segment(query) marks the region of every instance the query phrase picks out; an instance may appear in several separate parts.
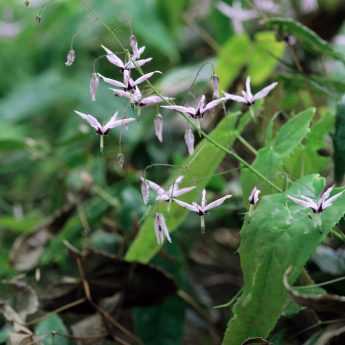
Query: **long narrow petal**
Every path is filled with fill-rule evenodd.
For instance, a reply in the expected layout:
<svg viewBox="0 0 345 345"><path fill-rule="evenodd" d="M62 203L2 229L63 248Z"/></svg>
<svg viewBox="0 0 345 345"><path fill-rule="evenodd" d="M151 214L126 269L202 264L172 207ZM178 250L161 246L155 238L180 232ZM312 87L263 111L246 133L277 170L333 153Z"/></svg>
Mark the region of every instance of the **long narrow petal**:
<svg viewBox="0 0 345 345"><path fill-rule="evenodd" d="M153 96L147 96L149 97L142 98L137 101L139 106L144 107L153 105L158 104L164 101L163 99L162 101L162 97L155 95L151 95Z"/></svg>
<svg viewBox="0 0 345 345"><path fill-rule="evenodd" d="M134 85L138 85L144 82L152 77L153 75L159 73L157 74L162 74L162 72L158 71L152 71L154 72L150 72L143 75L134 81Z"/></svg>
<svg viewBox="0 0 345 345"><path fill-rule="evenodd" d="M224 203L224 201L232 197L232 195L225 195L225 196L214 201L209 204L205 207L205 211L207 211L214 208L218 207Z"/></svg>
<svg viewBox="0 0 345 345"><path fill-rule="evenodd" d="M306 208L313 208L311 209L317 210L318 208L318 204L313 201L308 201L301 199L288 195L287 197L292 201L297 204Z"/></svg>
<svg viewBox="0 0 345 345"><path fill-rule="evenodd" d="M323 202L330 197L330 195L334 188L334 185L332 185L323 192L320 197L320 201Z"/></svg>
<svg viewBox="0 0 345 345"><path fill-rule="evenodd" d="M247 103L247 102L246 98L245 98L241 96L228 93L224 92L225 100L231 100L242 103Z"/></svg>
<svg viewBox="0 0 345 345"><path fill-rule="evenodd" d="M198 213L199 211L197 206L195 205L189 204L178 199L174 199L175 202L182 207L183 207L193 212Z"/></svg>
<svg viewBox="0 0 345 345"><path fill-rule="evenodd" d="M134 60L133 62L133 59L127 62L128 63L124 66L128 69L134 69L138 67L140 67L149 62L153 59L151 58L145 58L147 59Z"/></svg>
<svg viewBox="0 0 345 345"><path fill-rule="evenodd" d="M119 89L110 88L110 89L114 94L116 96L121 97L125 97L129 99L131 99L133 96L133 94L127 91L126 91Z"/></svg>
<svg viewBox="0 0 345 345"><path fill-rule="evenodd" d="M139 50L138 47L138 43L135 35L133 33L130 37L130 44L132 51L132 58L135 60L139 58L140 56Z"/></svg>
<svg viewBox="0 0 345 345"><path fill-rule="evenodd" d="M105 50L107 54L106 57L110 63L114 64L115 65L120 68L124 68L125 66L122 60L113 52L109 49L103 45L100 46Z"/></svg>
<svg viewBox="0 0 345 345"><path fill-rule="evenodd" d="M254 99L257 100L265 97L279 84L276 82L274 82L264 88L260 91L254 95Z"/></svg>
<svg viewBox="0 0 345 345"><path fill-rule="evenodd" d="M225 96L224 98L220 98L212 101L206 104L206 106L202 109L202 113L204 113L214 108L225 101Z"/></svg>
<svg viewBox="0 0 345 345"><path fill-rule="evenodd" d="M345 192L343 191L341 192L340 192L331 197L325 201L324 201L322 205L322 209L324 209L331 206L335 200L336 200Z"/></svg>
<svg viewBox="0 0 345 345"><path fill-rule="evenodd" d="M178 197L195 189L197 187L193 186L191 187L187 187L179 189L175 189L173 193L173 197Z"/></svg>
<svg viewBox="0 0 345 345"><path fill-rule="evenodd" d="M104 76L99 73L97 75L105 82L108 84L112 85L113 86L121 88L125 88L126 86L125 84L119 81L109 78L108 78Z"/></svg>
<svg viewBox="0 0 345 345"><path fill-rule="evenodd" d="M201 207L204 208L205 208L207 203L206 194L206 189L203 189L202 192L201 203Z"/></svg>
<svg viewBox="0 0 345 345"><path fill-rule="evenodd" d="M162 106L160 107L165 108L171 110L175 110L175 111L188 114L192 116L196 114L196 109L192 107L188 107L175 105L169 105L165 106Z"/></svg>
<svg viewBox="0 0 345 345"><path fill-rule="evenodd" d="M74 112L83 119L92 127L97 130L101 129L102 127L102 126L98 120L93 116L89 114L88 114L75 110Z"/></svg>
<svg viewBox="0 0 345 345"><path fill-rule="evenodd" d="M201 112L205 105L206 100L206 96L204 95L202 95L196 107L196 112L200 111Z"/></svg>
<svg viewBox="0 0 345 345"><path fill-rule="evenodd" d="M104 127L104 131L106 131L113 128L124 126L128 125L128 124L133 122L137 120L134 118L124 118L126 119L116 120L112 120L112 119L108 121L108 122Z"/></svg>
<svg viewBox="0 0 345 345"><path fill-rule="evenodd" d="M254 97L253 96L251 89L251 80L249 76L246 79L246 91L245 91L246 93L249 97L250 98Z"/></svg>
<svg viewBox="0 0 345 345"><path fill-rule="evenodd" d="M150 188L154 190L158 195L162 195L166 194L166 191L160 186L156 183L152 181L146 179L146 182Z"/></svg>

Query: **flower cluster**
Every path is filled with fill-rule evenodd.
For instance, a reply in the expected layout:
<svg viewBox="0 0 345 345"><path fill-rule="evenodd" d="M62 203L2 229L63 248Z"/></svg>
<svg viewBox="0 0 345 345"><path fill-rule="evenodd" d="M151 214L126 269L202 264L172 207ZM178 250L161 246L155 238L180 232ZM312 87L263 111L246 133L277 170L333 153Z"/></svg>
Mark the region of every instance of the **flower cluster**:
<svg viewBox="0 0 345 345"><path fill-rule="evenodd" d="M208 204L206 198L206 190L202 190L202 196L200 204L193 202L190 204L176 198L188 193L196 188L195 186L180 188L180 185L185 177L180 176L175 179L175 181L166 189L154 182L142 177L141 180L141 190L144 203L147 204L149 200L149 195L150 189L154 191L156 195L155 201L167 201L165 202L173 201L180 206L199 215L201 220L201 227L203 234L205 231L205 221L204 217L208 212L210 210L220 206L228 199L231 198L231 195L226 195ZM155 232L158 244L162 244L165 237L170 243L171 240L164 216L162 213L156 213L155 220Z"/></svg>
<svg viewBox="0 0 345 345"><path fill-rule="evenodd" d="M224 92L222 98L220 95L217 76L212 75L213 91L212 100L207 100L206 95L202 95L195 105L180 105L172 104L172 98L156 95L143 95L140 85L150 80L153 75L162 73L158 71L154 71L143 74L140 68L153 58L141 58L146 47L139 47L136 39L133 34L130 38L131 52L126 60L121 59L112 51L103 45L107 60L118 68L122 76L121 80L112 79L96 72L92 73L90 84L90 95L92 100L96 101L96 92L100 80L111 86L111 90L115 96L127 98L130 103L139 108L158 104L162 102L169 103L160 107L162 108L179 112L193 120L200 121L206 114L220 105L224 107L226 102L232 101L244 104L250 107L257 101L265 97L278 85L276 81L253 94L251 87L251 80L249 75L245 82L245 88L240 95ZM228 194L208 204L206 197L206 189L202 190L200 203L195 201L188 203L178 198L194 190L197 186L181 186L185 176L178 176L171 185L165 188L154 182L143 177L141 179L141 192L145 205L149 203L150 191L155 192L155 202L169 202L169 209L172 202L200 216L201 230L205 233L205 215L211 210L220 206L232 196ZM103 137L108 134L111 129L128 125L137 119L131 118L117 118L117 111L104 126L92 115L75 110L75 113L88 123L100 137L101 152L103 148ZM306 196L297 197L288 195L289 199L297 204L310 209L315 213L319 213L331 206L334 201L340 196L342 192L330 197L333 187L331 187L321 194L320 199L316 201ZM163 212L156 211L154 218L154 228L157 241L159 245L163 245L165 238L168 242L172 242ZM192 128L187 127L184 137L188 152L191 156L194 152L194 144L195 140ZM159 113L155 116L154 123L155 133L159 141L163 143L163 117ZM261 191L255 186L249 196L248 201L251 206L249 212L254 208L259 201ZM75 53L72 49L67 56L66 65L70 66L75 58ZM142 74L137 78L133 77L134 70L139 70ZM229 10L221 4L220 9Z"/></svg>

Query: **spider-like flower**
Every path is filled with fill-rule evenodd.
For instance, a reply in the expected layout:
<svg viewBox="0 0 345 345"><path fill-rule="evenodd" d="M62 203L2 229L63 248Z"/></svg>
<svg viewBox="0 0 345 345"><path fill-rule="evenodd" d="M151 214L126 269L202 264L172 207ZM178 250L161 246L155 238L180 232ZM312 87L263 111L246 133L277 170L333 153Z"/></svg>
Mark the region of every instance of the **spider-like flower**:
<svg viewBox="0 0 345 345"><path fill-rule="evenodd" d="M141 177L142 184L145 184L144 183L156 193L156 200L159 201L170 201L177 197L178 197L195 189L195 186L188 187L182 188L180 190L179 186L183 180L185 176L179 176L168 189L165 189L156 183L154 182Z"/></svg>
<svg viewBox="0 0 345 345"><path fill-rule="evenodd" d="M100 135L100 150L103 151L103 136L107 135L111 129L122 126L125 126L132 122L137 120L133 118L117 119L118 113L116 112L105 125L102 125L93 115L85 113L75 110L75 113L88 123L88 124L96 130L96 133Z"/></svg>
<svg viewBox="0 0 345 345"><path fill-rule="evenodd" d="M107 60L111 63L123 70L136 69L134 68L140 67L149 62L153 59L152 58L140 59L136 59L134 55L134 53L130 58L127 62L126 62L121 59L112 51L103 45L100 46L105 50Z"/></svg>
<svg viewBox="0 0 345 345"><path fill-rule="evenodd" d="M130 91L126 91L124 90L111 88L111 89L114 93L115 96L128 98L130 102L131 103L141 108L158 104L162 102L166 102L172 100L173 100L173 98L164 96L154 95L144 97L138 87L135 87L135 89Z"/></svg>
<svg viewBox="0 0 345 345"><path fill-rule="evenodd" d="M129 70L124 69L123 74L123 81L119 81L114 79L108 78L98 73L98 76L105 82L111 85L124 90L125 91L129 91L134 89L140 84L146 81L151 78L154 74L159 74L163 73L159 71L155 71L147 73L138 78L138 79L134 80L131 78Z"/></svg>
<svg viewBox="0 0 345 345"><path fill-rule="evenodd" d="M331 186L325 191L321 194L319 199L317 200L316 201L306 196L302 195L298 198L290 195L288 195L288 198L295 203L306 208L312 209L313 213L319 213L323 212L326 208L332 206L333 202L339 198L344 192L344 191L340 192L336 194L331 197L330 195L334 187L335 186Z"/></svg>
<svg viewBox="0 0 345 345"><path fill-rule="evenodd" d="M244 31L243 26L243 22L247 20L250 20L255 18L259 16L258 15L256 11L248 9L244 9L237 3L231 6L222 1L217 4L217 9L230 19L236 32L240 33Z"/></svg>
<svg viewBox="0 0 345 345"><path fill-rule="evenodd" d="M250 77L247 77L246 82L246 90L242 90L242 96L232 94L224 92L225 98L227 100L231 100L249 105L253 105L256 101L265 97L276 87L278 83L274 82L270 84L255 94L254 95L252 94Z"/></svg>
<svg viewBox="0 0 345 345"><path fill-rule="evenodd" d="M162 245L164 243L165 237L170 244L172 241L170 236L169 231L167 227L164 215L160 213L156 213L155 216L154 228L157 241L158 245Z"/></svg>
<svg viewBox="0 0 345 345"><path fill-rule="evenodd" d="M206 195L206 191L205 188L202 192L201 204L194 202L191 204L185 202L177 199L173 200L179 205L199 215L201 220L201 229L204 234L205 231L205 219L204 217L208 212L210 210L220 206L224 203L224 201L232 197L233 196L229 194L214 201L208 204L207 205Z"/></svg>
<svg viewBox="0 0 345 345"><path fill-rule="evenodd" d="M160 106L163 108L174 110L181 113L186 114L193 118L193 119L197 119L201 118L209 111L214 108L218 105L226 100L226 97L213 100L208 103L206 103L206 99L205 95L202 95L196 107L186 106L172 105Z"/></svg>
<svg viewBox="0 0 345 345"><path fill-rule="evenodd" d="M254 205L256 205L257 204L259 200L259 196L261 192L255 185L251 192L248 199L249 203L249 204Z"/></svg>

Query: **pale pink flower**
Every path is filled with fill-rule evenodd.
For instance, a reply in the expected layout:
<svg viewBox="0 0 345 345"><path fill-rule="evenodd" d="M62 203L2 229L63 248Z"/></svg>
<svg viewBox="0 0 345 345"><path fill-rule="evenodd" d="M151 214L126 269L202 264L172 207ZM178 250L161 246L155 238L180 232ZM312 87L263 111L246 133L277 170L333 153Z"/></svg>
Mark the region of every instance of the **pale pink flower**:
<svg viewBox="0 0 345 345"><path fill-rule="evenodd" d="M331 186L325 191L321 194L319 199L317 200L316 201L306 196L302 195L298 198L290 195L288 195L288 198L295 203L306 208L310 208L314 213L320 213L330 206L332 206L333 202L339 198L344 192L344 191L338 193L331 197L330 196L331 193L334 187L335 186Z"/></svg>
<svg viewBox="0 0 345 345"><path fill-rule="evenodd" d="M173 100L173 98L169 97L154 95L144 97L138 87L135 87L134 89L130 91L126 91L124 90L111 88L115 96L128 98L130 102L131 103L139 107L145 107L158 104L162 102L167 102Z"/></svg>
<svg viewBox="0 0 345 345"><path fill-rule="evenodd" d="M224 102L225 98L221 98L211 101L208 103L206 103L206 99L205 95L202 95L196 107L186 106L172 105L160 106L163 108L174 110L178 112L186 114L195 119L201 118L209 111L214 108L221 103Z"/></svg>
<svg viewBox="0 0 345 345"><path fill-rule="evenodd" d="M177 199L173 200L179 205L199 215L201 220L201 226L202 232L205 232L205 219L204 217L208 212L210 210L220 206L224 203L224 201L232 197L233 196L229 194L212 202L208 204L207 205L206 195L206 191L205 188L202 192L201 204L194 202L191 204L185 202Z"/></svg>
<svg viewBox="0 0 345 345"><path fill-rule="evenodd" d="M249 105L256 103L254 102L265 97L276 87L278 83L274 82L270 84L255 94L253 95L251 88L250 82L250 77L247 77L246 82L246 90L242 90L242 96L232 94L224 92L225 98L227 100L231 100Z"/></svg>
<svg viewBox="0 0 345 345"><path fill-rule="evenodd" d="M159 74L163 73L159 71L155 71L147 73L138 78L138 79L134 80L131 78L129 70L124 70L123 73L123 81L119 81L114 79L108 78L98 73L98 76L105 82L109 84L118 88L124 89L125 91L129 91L135 89L135 87L144 82L148 80L155 74Z"/></svg>
<svg viewBox="0 0 345 345"><path fill-rule="evenodd" d="M141 178L141 181L146 183L150 189L151 188L156 194L156 200L159 201L169 201L173 199L191 191L196 188L194 187L196 186L181 188L179 186L185 177L183 176L179 176L168 189L165 189L156 183L147 179Z"/></svg>
<svg viewBox="0 0 345 345"><path fill-rule="evenodd" d="M259 200L259 196L261 192L256 186L252 189L252 190L248 199L249 203L249 204L254 205L256 205L257 204Z"/></svg>
<svg viewBox="0 0 345 345"><path fill-rule="evenodd" d="M116 112L105 125L102 125L93 115L85 113L80 112L75 110L75 113L88 123L88 124L96 130L96 133L100 135L100 147L101 153L103 150L103 139L104 135L107 135L111 129L122 126L126 126L130 123L136 120L137 119L131 118L119 119L118 121L117 117L118 113Z"/></svg>
<svg viewBox="0 0 345 345"><path fill-rule="evenodd" d="M111 63L123 70L136 69L134 68L140 67L149 62L153 59L152 58L140 59L136 60L132 55L129 60L129 61L125 62L120 58L112 51L103 45L100 46L105 50L107 60Z"/></svg>

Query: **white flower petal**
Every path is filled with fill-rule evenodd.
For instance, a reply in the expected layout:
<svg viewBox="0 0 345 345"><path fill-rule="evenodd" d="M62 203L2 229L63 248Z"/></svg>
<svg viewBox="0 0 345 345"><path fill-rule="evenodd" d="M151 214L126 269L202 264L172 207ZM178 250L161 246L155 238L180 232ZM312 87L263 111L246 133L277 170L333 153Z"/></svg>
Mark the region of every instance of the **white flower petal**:
<svg viewBox="0 0 345 345"><path fill-rule="evenodd" d="M189 204L178 199L174 199L175 202L182 207L183 207L193 212L198 213L199 211L198 207L194 204L193 206L193 204Z"/></svg>
<svg viewBox="0 0 345 345"><path fill-rule="evenodd" d="M107 58L109 62L115 65L120 68L124 68L125 66L122 60L113 52L109 49L103 45L100 46L105 50L107 54L106 53L106 58Z"/></svg>
<svg viewBox="0 0 345 345"><path fill-rule="evenodd" d="M279 84L276 82L274 82L264 88L260 91L254 95L254 100L257 100L265 97Z"/></svg>
<svg viewBox="0 0 345 345"><path fill-rule="evenodd" d="M214 208L218 207L224 203L224 201L232 197L232 195L225 195L225 196L214 201L209 204L205 207L205 211L207 211Z"/></svg>
<svg viewBox="0 0 345 345"><path fill-rule="evenodd" d="M98 130L102 129L102 126L98 120L93 116L89 114L88 114L75 110L74 112L83 119L92 127L97 130Z"/></svg>

